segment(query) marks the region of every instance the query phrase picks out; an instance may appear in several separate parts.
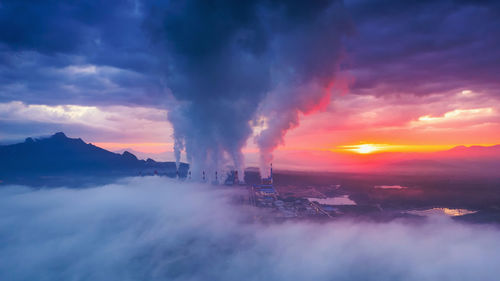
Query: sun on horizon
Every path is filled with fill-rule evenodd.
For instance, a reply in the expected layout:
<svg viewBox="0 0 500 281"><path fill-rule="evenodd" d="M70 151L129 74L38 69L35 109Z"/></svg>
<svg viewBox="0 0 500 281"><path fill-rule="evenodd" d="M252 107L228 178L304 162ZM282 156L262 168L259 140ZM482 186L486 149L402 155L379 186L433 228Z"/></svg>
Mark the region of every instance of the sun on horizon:
<svg viewBox="0 0 500 281"><path fill-rule="evenodd" d="M352 152L360 154L369 154L377 152L379 152L384 149L382 145L374 144L360 144L358 145L354 145L342 146L343 150Z"/></svg>

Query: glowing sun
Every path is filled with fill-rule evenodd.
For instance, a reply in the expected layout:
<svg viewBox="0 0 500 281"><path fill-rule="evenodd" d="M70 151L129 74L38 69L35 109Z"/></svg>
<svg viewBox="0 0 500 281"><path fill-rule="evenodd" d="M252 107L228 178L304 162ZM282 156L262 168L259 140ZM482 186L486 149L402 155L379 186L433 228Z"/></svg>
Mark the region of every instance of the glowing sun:
<svg viewBox="0 0 500 281"><path fill-rule="evenodd" d="M384 148L384 146L376 144L360 144L358 145L350 145L341 147L344 149L342 150L344 150L360 154L368 154L378 152L383 150Z"/></svg>
<svg viewBox="0 0 500 281"><path fill-rule="evenodd" d="M357 145L357 147L353 148L353 152L354 151L361 154L367 154L372 153L379 150L377 147L377 146L370 144L360 144L362 145Z"/></svg>

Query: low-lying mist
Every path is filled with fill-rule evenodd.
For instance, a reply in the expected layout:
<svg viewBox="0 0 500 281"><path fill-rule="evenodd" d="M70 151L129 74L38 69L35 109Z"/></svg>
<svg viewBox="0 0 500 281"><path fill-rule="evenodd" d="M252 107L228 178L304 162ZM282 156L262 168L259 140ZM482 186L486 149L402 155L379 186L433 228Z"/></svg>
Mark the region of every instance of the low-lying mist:
<svg viewBox="0 0 500 281"><path fill-rule="evenodd" d="M146 178L128 178L116 183L95 188L79 189L58 188L36 190L19 186L0 188L0 280L249 280L498 280L500 255L500 232L496 227L461 224L448 220L428 221L424 223L407 223L400 221L377 223L342 221L328 223L292 222L269 224L254 222L253 217L257 211L236 203L245 193L194 183L183 183L165 178L150 177Z"/></svg>

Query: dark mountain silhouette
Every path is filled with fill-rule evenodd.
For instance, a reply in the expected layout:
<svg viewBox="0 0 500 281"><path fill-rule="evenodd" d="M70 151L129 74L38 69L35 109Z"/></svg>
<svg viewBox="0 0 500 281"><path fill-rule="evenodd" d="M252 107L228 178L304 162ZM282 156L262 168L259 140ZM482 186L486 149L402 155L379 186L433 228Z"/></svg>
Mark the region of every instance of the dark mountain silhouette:
<svg viewBox="0 0 500 281"><path fill-rule="evenodd" d="M175 162L158 162L151 159L141 160L127 150L121 154L111 152L91 144L85 143L82 139L68 138L64 133L60 132L46 138L36 139L28 138L22 143L0 146L0 180L9 178L11 182L18 182L14 179L24 178L59 176L68 174L77 175L108 175L133 176L158 173L157 174L175 177L177 173ZM188 169L188 164L181 163L178 176L186 177Z"/></svg>
<svg viewBox="0 0 500 281"><path fill-rule="evenodd" d="M458 175L456 176L465 175L490 176L497 177L500 166L500 145L492 146L458 146L449 150L420 155L416 154L404 160L395 160L385 165L385 168L395 171L405 171L413 172L422 171L440 173L450 173Z"/></svg>
<svg viewBox="0 0 500 281"><path fill-rule="evenodd" d="M172 152L168 151L158 152L159 153L148 152L144 152L135 150L132 148L124 148L126 149L113 150L112 152L120 154L123 154L123 152L127 151L135 155L137 158L142 159L149 159L147 158L156 159L163 159L168 158L172 156Z"/></svg>
<svg viewBox="0 0 500 281"><path fill-rule="evenodd" d="M445 157L460 157L473 158L471 159L478 158L500 158L500 145L495 145L493 146L457 146L449 150L441 152L435 153L440 156Z"/></svg>

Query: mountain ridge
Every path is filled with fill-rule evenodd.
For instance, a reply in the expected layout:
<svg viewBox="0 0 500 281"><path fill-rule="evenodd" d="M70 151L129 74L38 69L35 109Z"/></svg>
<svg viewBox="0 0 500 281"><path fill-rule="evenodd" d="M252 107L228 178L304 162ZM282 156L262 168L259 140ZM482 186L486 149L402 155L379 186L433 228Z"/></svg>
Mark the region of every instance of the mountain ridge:
<svg viewBox="0 0 500 281"><path fill-rule="evenodd" d="M47 176L65 174L83 175L106 174L133 176L148 174L160 174L172 177L178 176L175 162L158 162L152 159L140 160L133 154L127 151L119 154L101 148L90 143L86 143L80 138L69 138L62 131L46 138L26 138L24 142L10 145L0 145L0 178L25 178L33 176ZM179 177L185 177L189 168L189 164L181 163L179 169Z"/></svg>

